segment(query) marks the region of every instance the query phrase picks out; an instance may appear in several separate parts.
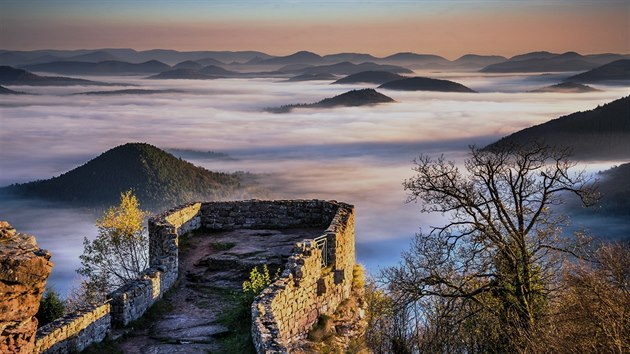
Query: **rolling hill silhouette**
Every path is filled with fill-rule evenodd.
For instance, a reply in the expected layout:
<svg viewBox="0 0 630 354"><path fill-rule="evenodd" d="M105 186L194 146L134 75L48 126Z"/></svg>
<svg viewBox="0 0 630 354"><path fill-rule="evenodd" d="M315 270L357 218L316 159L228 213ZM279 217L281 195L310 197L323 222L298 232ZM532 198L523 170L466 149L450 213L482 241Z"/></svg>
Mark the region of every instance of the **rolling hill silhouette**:
<svg viewBox="0 0 630 354"><path fill-rule="evenodd" d="M39 86L60 86L83 85L101 85L106 86L111 84L89 80L61 77L41 76L22 69L18 69L8 66L0 66L0 85L16 85Z"/></svg>
<svg viewBox="0 0 630 354"><path fill-rule="evenodd" d="M24 92L16 91L6 88L2 86L0 86L0 94L25 94Z"/></svg>
<svg viewBox="0 0 630 354"><path fill-rule="evenodd" d="M294 104L273 108L267 108L266 111L273 113L287 113L296 108L331 108L343 106L346 107L351 107L377 104L395 102L392 98L382 94L373 89L362 89L358 90L354 90L329 98L324 99L318 102L310 104Z"/></svg>
<svg viewBox="0 0 630 354"><path fill-rule="evenodd" d="M394 65L380 64L369 62L365 62L360 64L356 64L349 62L342 62L330 65L324 65L309 67L302 70L302 73L307 74L312 74L323 73L339 75L349 75L365 71L385 71L399 74L408 73L413 73L413 71L403 67Z"/></svg>
<svg viewBox="0 0 630 354"><path fill-rule="evenodd" d="M393 73L385 71L365 71L349 75L334 82L334 84L343 84L364 83L383 84L388 82L405 78L403 76Z"/></svg>
<svg viewBox="0 0 630 354"><path fill-rule="evenodd" d="M531 92L546 93L544 92L553 93L578 93L595 92L600 90L594 88L589 86L569 81L561 83L544 87L530 91Z"/></svg>
<svg viewBox="0 0 630 354"><path fill-rule="evenodd" d="M557 118L541 124L527 128L512 134L486 147L488 149L500 148L514 144L525 144L535 141L541 141L552 146L565 146L572 149L574 157L580 159L630 159L630 95L591 110L582 112L578 112Z"/></svg>
<svg viewBox="0 0 630 354"><path fill-rule="evenodd" d="M271 58L262 61L257 64L270 65L283 65L299 63L302 64L318 64L324 61L322 57L317 54L307 51L300 51L287 56Z"/></svg>
<svg viewBox="0 0 630 354"><path fill-rule="evenodd" d="M240 175L212 172L180 159L154 146L144 143L128 143L109 150L81 166L54 178L9 186L1 189L5 192L24 197L34 197L70 203L93 205L108 205L116 203L121 192L132 188L144 207L160 207L209 198L214 199L224 197L239 188L241 181Z"/></svg>
<svg viewBox="0 0 630 354"><path fill-rule="evenodd" d="M621 81L630 80L630 59L621 59L598 67L586 72L569 77L566 81L582 82L593 83L593 82L616 81Z"/></svg>
<svg viewBox="0 0 630 354"><path fill-rule="evenodd" d="M94 63L93 62L71 61L58 61L24 66L23 68L27 70L72 75L99 75L122 74L139 74L158 73L172 68L168 65L156 60L151 60L138 64L121 61L111 60Z"/></svg>
<svg viewBox="0 0 630 354"><path fill-rule="evenodd" d="M221 78L223 76L203 74L196 70L188 69L174 69L162 72L158 74L147 77L147 79L177 79L200 80L205 80Z"/></svg>
<svg viewBox="0 0 630 354"><path fill-rule="evenodd" d="M474 93L475 91L461 84L447 80L434 79L425 77L413 77L388 82L379 86L379 88L383 88L392 90L413 91L429 91L452 92L465 92Z"/></svg>
<svg viewBox="0 0 630 354"><path fill-rule="evenodd" d="M542 52L538 55L526 55L520 56L517 60L513 59L503 62L489 65L480 70L481 72L494 73L529 72L555 72L578 71L588 70L598 66L598 64L588 60L589 59L575 52L569 52L558 55L546 55L551 53ZM544 55L541 53L547 53Z"/></svg>
<svg viewBox="0 0 630 354"><path fill-rule="evenodd" d="M196 61L187 60L187 61L180 62L173 66L173 69L183 69L198 70L203 68L203 65Z"/></svg>
<svg viewBox="0 0 630 354"><path fill-rule="evenodd" d="M304 74L295 76L288 79L287 81L293 82L304 81L312 81L319 80L332 81L337 79L336 75L325 73L316 73L314 74Z"/></svg>
<svg viewBox="0 0 630 354"><path fill-rule="evenodd" d="M229 76L238 76L242 75L240 73L224 69L218 66L214 65L208 65L197 71L199 72L199 73L207 75L222 76L226 77Z"/></svg>

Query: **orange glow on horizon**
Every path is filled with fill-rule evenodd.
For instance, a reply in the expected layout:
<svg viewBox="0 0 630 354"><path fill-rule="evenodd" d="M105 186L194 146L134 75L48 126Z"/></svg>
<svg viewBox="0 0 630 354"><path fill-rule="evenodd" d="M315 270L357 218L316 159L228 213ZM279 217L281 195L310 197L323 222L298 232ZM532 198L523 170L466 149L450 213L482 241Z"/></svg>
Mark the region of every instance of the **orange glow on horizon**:
<svg viewBox="0 0 630 354"><path fill-rule="evenodd" d="M350 19L346 21L271 21L267 19L256 21L168 21L146 18L140 22L129 19L113 19L109 21L80 19L63 23L49 21L19 23L3 26L1 37L2 49L78 49L126 47L142 50L159 48L181 50L259 50L274 55L285 55L301 50L309 50L322 55L341 52L361 52L381 56L403 51L438 54L453 59L469 53L511 56L529 51L546 50L554 52L576 51L584 54L608 52L630 53L630 12L602 9L596 13L569 12L559 17L558 12L546 13L453 13L432 17L411 15L401 18L384 18L380 20L360 21Z"/></svg>

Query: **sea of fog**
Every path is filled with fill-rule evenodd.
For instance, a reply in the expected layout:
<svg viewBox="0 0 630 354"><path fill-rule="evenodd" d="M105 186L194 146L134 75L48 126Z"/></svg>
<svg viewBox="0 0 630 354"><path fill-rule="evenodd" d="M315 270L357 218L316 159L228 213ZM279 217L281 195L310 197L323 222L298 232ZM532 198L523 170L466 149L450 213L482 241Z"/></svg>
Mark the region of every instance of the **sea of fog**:
<svg viewBox="0 0 630 354"><path fill-rule="evenodd" d="M407 92L379 90L398 102L378 106L321 110L304 109L285 114L265 113L263 108L295 103L310 103L367 85L331 85L327 82L285 82L279 79L145 80L139 77L87 77L98 81L117 82L119 86L97 87L10 87L35 94L19 96L5 95L0 97L0 186L56 176L85 162L110 148L129 142L146 142L160 147L222 152L229 154L234 160L196 159L191 162L215 171L250 171L261 175L260 181L271 192L251 198L314 198L344 201L356 205L356 230L357 258L373 275L381 268L395 264L415 233L443 223L443 216L419 214L419 205L407 204L402 182L412 176L412 160L420 154L441 155L461 162L470 144L482 146L517 130L577 111L590 109L628 94L628 88L598 86L602 92L571 94L529 93L525 91L559 82L561 75L483 75L476 73L429 73L430 76L455 80L480 92L476 94L463 93ZM94 210L73 208L32 200L5 200L0 200L0 219L10 221L19 231L36 235L40 245L52 252L55 265L49 283L64 295L79 282L74 269L78 267L84 237L93 238L96 233L94 222L98 215ZM149 95L75 95L80 92L126 88L166 89L178 91ZM606 169L620 161L603 161L586 166L593 171ZM585 226L596 234L598 229L589 223ZM613 221L613 227L619 227L620 222Z"/></svg>

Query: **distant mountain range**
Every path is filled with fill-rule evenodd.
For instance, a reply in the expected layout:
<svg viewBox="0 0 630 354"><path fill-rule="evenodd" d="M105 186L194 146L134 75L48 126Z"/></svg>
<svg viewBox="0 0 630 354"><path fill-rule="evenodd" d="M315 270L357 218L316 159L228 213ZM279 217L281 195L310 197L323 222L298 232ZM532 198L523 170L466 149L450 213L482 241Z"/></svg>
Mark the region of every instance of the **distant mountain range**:
<svg viewBox="0 0 630 354"><path fill-rule="evenodd" d="M293 72L298 74L326 73L326 67L334 64L347 63L354 64L371 63L372 67L362 67L355 70L339 72L327 72L331 74L346 75L369 70L382 70L373 65L388 65L419 70L478 70L497 73L512 72L584 71L621 59L630 59L630 55L610 53L583 55L573 52L559 54L547 52L534 52L517 55L508 59L503 56L468 54L451 61L438 55L407 52L396 53L385 57L377 57L364 53L336 53L322 56L308 51L301 51L283 56L275 56L255 51L198 51L184 52L158 49L145 51L106 48L90 50L52 50L20 51L0 50L0 65L16 66L34 71L64 74L92 75L99 74L155 74L171 69L184 69L199 70L203 67L213 65L239 72L271 72L275 70L286 71L280 68L292 65L323 67L314 71ZM403 73L387 69L391 72Z"/></svg>
<svg viewBox="0 0 630 354"><path fill-rule="evenodd" d="M568 81L569 82L565 82L553 85L548 86L530 91L530 92L545 93L582 93L600 91L600 90L594 88L587 85L577 83Z"/></svg>
<svg viewBox="0 0 630 354"><path fill-rule="evenodd" d="M501 139L487 147L489 149L500 148L509 144L525 144L535 141L542 141L549 145L570 147L573 151L574 157L578 159L630 159L630 95L591 110L582 112L578 112L549 121L545 123L521 130Z"/></svg>
<svg viewBox="0 0 630 354"><path fill-rule="evenodd" d="M97 85L105 86L111 84L88 80L63 77L54 77L37 75L22 69L18 69L8 66L0 66L0 85L16 85L39 86L61 86L84 85Z"/></svg>
<svg viewBox="0 0 630 354"><path fill-rule="evenodd" d="M144 207L161 207L199 200L224 198L241 188L242 178L239 174L233 174L212 172L180 159L154 146L143 143L129 143L114 148L105 152L81 166L54 178L22 184L16 184L0 189L4 192L23 197L34 197L77 204L96 205L111 205L117 201L121 192L132 189Z"/></svg>
<svg viewBox="0 0 630 354"><path fill-rule="evenodd" d="M159 49L142 51L126 48L102 48L104 49L84 50L45 50L23 51L0 50L0 65L9 65L13 66L17 65L36 64L57 61L69 60L95 62L106 60L117 60L126 61L132 63L140 63L152 60L157 60L171 65L188 60L194 60L204 65L230 63L233 62L246 62L256 57L266 59L274 57L265 53L254 51L192 51L186 52L171 50ZM212 62L203 63L202 60L212 60ZM109 57L103 59L102 55L109 55ZM95 57L91 57L95 53L99 53Z"/></svg>
<svg viewBox="0 0 630 354"><path fill-rule="evenodd" d="M69 75L120 75L139 74L158 73L172 68L170 66L159 61L153 60L137 64L121 61L110 60L94 63L90 62L68 61L59 61L39 64L27 65L22 68L31 71L53 73Z"/></svg>
<svg viewBox="0 0 630 354"><path fill-rule="evenodd" d="M300 51L293 54L285 56L269 58L256 63L259 65L285 65L297 63L304 64L320 64L324 63L324 59L317 54L311 52L305 51Z"/></svg>
<svg viewBox="0 0 630 354"><path fill-rule="evenodd" d="M151 79L210 79L230 77L250 78L265 77L284 77L291 76L288 81L297 81L320 80L327 78L332 81L337 79L336 75L348 75L368 70L385 71L395 73L412 73L412 71L403 67L392 65L377 64L368 62L359 64L347 62L336 63L338 64L313 66L308 64L289 64L272 71L239 72L228 70L222 67L214 65L209 65L199 69L170 69L155 75L148 77ZM194 66L190 63L185 66Z"/></svg>
<svg viewBox="0 0 630 354"><path fill-rule="evenodd" d="M502 56L490 55L485 55L467 54L457 59L452 62L455 66L466 67L484 67L490 65L507 61L508 59Z"/></svg>
<svg viewBox="0 0 630 354"><path fill-rule="evenodd" d="M598 67L586 72L569 77L567 81L594 83L600 82L623 81L630 81L630 59L621 59Z"/></svg>
<svg viewBox="0 0 630 354"><path fill-rule="evenodd" d="M393 63L401 65L407 65L420 64L425 65L432 64L443 65L447 65L451 62L441 56L430 54L419 54L411 52L401 52L383 58L379 61L390 63Z"/></svg>
<svg viewBox="0 0 630 354"><path fill-rule="evenodd" d="M447 80L434 79L425 77L414 77L410 78L406 78L388 82L379 86L381 88L393 90L412 91L429 91L452 92L463 92L474 93L475 91L461 84Z"/></svg>
<svg viewBox="0 0 630 354"><path fill-rule="evenodd" d="M243 76L241 73L230 71L215 65L201 66L196 69L192 68L194 62L190 61L184 66L191 67L189 68L181 68L181 64L179 69L172 69L147 77L150 79L198 79L196 80L214 79L228 77L238 77Z"/></svg>
<svg viewBox="0 0 630 354"><path fill-rule="evenodd" d="M383 84L388 82L405 78L405 77L391 72L385 71L363 71L358 73L349 75L345 77L334 82L334 84L349 84L362 83Z"/></svg>
<svg viewBox="0 0 630 354"><path fill-rule="evenodd" d="M203 74L196 70L188 69L175 69L162 72L158 74L147 77L147 79L177 79L200 80L205 80L221 78L221 76Z"/></svg>
<svg viewBox="0 0 630 354"><path fill-rule="evenodd" d="M173 69L183 69L198 70L202 69L204 65L196 61L188 60L179 63L173 66ZM207 64L210 65L212 64Z"/></svg>
<svg viewBox="0 0 630 354"><path fill-rule="evenodd" d="M589 70L616 60L625 59L630 59L630 55L611 54L583 55L573 52L568 52L561 54L557 54L546 52L535 52L516 56L504 62L500 62L483 67L480 72L495 73L534 72L556 72L579 71Z"/></svg>
<svg viewBox="0 0 630 354"><path fill-rule="evenodd" d="M151 94L172 93L177 93L182 91L165 89L163 90L137 89L123 89L121 90L97 91L93 91L77 93L76 95L100 95L104 96L109 95L147 95Z"/></svg>
<svg viewBox="0 0 630 354"><path fill-rule="evenodd" d="M413 71L403 67L395 65L378 64L370 62L366 62L358 64L347 62L342 62L330 65L323 65L305 68L300 70L298 70L305 74L318 74L323 73L339 75L348 75L358 73L364 71L385 71L398 74L409 73L407 74L413 73Z"/></svg>
<svg viewBox="0 0 630 354"><path fill-rule="evenodd" d="M198 70L198 72L204 74L209 75L213 75L227 77L240 76L241 74L237 72L231 71L215 65L208 65Z"/></svg>
<svg viewBox="0 0 630 354"><path fill-rule="evenodd" d="M332 81L337 79L337 76L327 73L317 73L315 74L304 74L295 76L288 79L287 81L293 82L304 81L312 81L321 80Z"/></svg>
<svg viewBox="0 0 630 354"><path fill-rule="evenodd" d="M325 55L323 58L325 62L341 62L346 61L355 63L370 62L374 62L380 59L369 54L359 53L338 53L336 54Z"/></svg>
<svg viewBox="0 0 630 354"><path fill-rule="evenodd" d="M287 113L296 108L331 108L343 106L346 107L352 107L385 103L396 102L391 98L382 94L373 89L363 89L359 90L354 90L329 98L324 99L318 102L310 104L294 104L273 108L267 108L266 111L273 113Z"/></svg>

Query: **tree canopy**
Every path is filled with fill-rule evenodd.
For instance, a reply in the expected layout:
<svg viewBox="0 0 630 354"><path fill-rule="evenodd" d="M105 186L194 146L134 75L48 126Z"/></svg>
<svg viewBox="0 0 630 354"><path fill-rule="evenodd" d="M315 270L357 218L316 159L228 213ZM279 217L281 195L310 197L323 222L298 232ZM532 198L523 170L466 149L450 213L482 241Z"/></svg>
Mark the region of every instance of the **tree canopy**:
<svg viewBox="0 0 630 354"><path fill-rule="evenodd" d="M86 296L92 300L103 298L106 293L114 290L128 280L135 279L148 267L148 239L143 224L146 213L140 209L138 200L130 190L120 194L120 204L109 208L100 219L95 222L99 232L97 236L92 242L86 237L84 241L84 251L80 257L81 267L76 271L86 278L85 288Z"/></svg>

